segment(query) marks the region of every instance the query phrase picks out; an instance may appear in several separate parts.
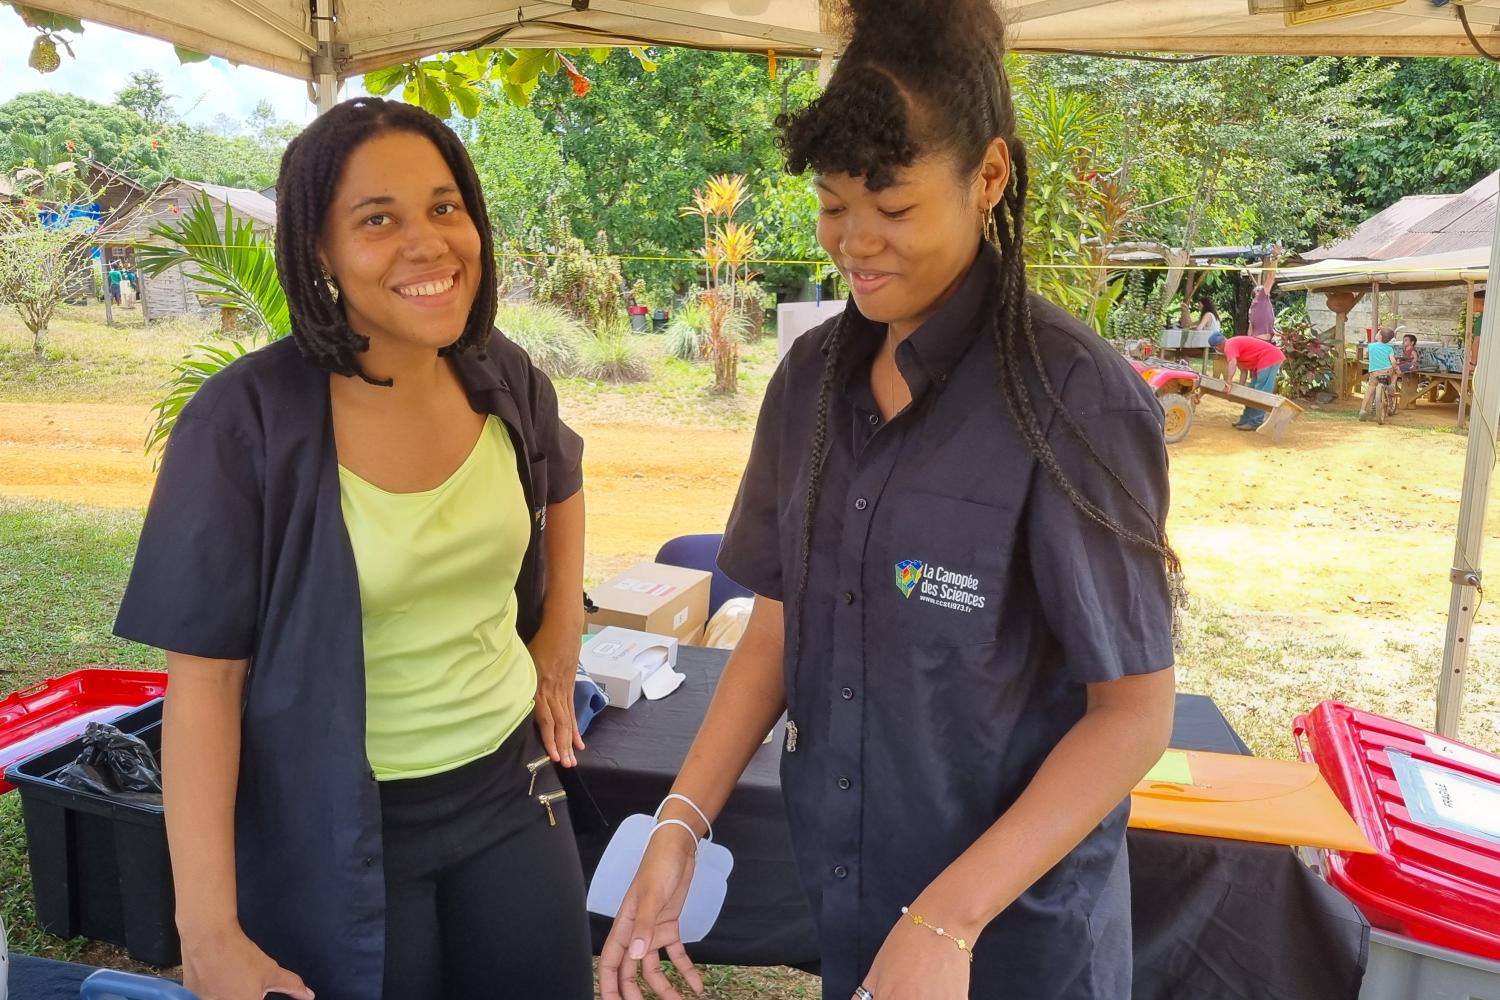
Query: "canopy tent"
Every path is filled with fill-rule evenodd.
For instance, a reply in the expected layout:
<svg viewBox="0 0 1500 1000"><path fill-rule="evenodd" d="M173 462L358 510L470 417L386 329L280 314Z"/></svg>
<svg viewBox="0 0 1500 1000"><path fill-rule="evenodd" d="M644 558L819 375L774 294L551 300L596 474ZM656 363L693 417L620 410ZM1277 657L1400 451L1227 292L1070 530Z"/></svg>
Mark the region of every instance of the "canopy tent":
<svg viewBox="0 0 1500 1000"><path fill-rule="evenodd" d="M442 0L419 4L393 0L40 0L32 5L168 40L183 47L315 82L321 74L341 79L436 52L500 44L516 47L573 47L646 44L767 51L799 56L835 55L839 47L830 0L566 0L552 3L505 0ZM1428 0L1070 0L1003 0L1018 51L1089 51L1141 50L1206 54L1469 55L1474 53L1451 3ZM1472 30L1490 49L1500 52L1500 0L1472 0L1464 5Z"/></svg>
<svg viewBox="0 0 1500 1000"><path fill-rule="evenodd" d="M1302 266L1282 269L1278 274L1278 285L1283 291L1304 290L1332 291L1337 290L1359 291L1375 284L1386 286L1437 286L1484 282L1488 275L1490 252L1488 246L1446 253L1403 257L1379 261L1331 259Z"/></svg>
<svg viewBox="0 0 1500 1000"><path fill-rule="evenodd" d="M344 77L433 53L487 45L572 47L649 44L752 50L821 57L826 65L838 51L830 0L586 0L510 3L500 0L435 0L419 5L396 0L28 0L34 6L161 38L178 45L308 80L322 108L330 105ZM1476 44L1500 54L1500 0L1035 0L1003 0L1017 50L1093 52L1145 51L1208 54L1440 56L1473 55ZM1479 591L1483 531L1500 414L1500 322L1494 309L1486 311L1475 385L1474 428L1470 433L1453 568L1451 597L1436 726L1446 736L1456 732L1471 627ZM1497 212L1489 269L1500 269L1500 216Z"/></svg>

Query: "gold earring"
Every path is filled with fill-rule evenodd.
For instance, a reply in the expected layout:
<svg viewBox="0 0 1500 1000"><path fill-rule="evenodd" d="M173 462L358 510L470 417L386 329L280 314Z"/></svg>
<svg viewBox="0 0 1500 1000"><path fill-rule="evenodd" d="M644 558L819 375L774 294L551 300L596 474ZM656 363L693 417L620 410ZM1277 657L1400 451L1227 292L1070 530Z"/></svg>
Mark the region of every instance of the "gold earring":
<svg viewBox="0 0 1500 1000"><path fill-rule="evenodd" d="M1000 242L999 224L996 218L994 209L992 206L989 210L982 212L984 219L984 235L986 240L993 244L998 246Z"/></svg>

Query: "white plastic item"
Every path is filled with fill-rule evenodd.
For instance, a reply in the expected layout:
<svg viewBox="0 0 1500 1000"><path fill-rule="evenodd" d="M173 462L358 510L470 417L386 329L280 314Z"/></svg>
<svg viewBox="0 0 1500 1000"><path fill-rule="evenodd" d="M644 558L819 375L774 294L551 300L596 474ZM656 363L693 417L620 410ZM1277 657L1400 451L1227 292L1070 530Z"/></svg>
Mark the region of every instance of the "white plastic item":
<svg viewBox="0 0 1500 1000"><path fill-rule="evenodd" d="M1368 964L1358 1000L1500 1000L1500 963L1444 948L1378 929L1372 929Z"/></svg>
<svg viewBox="0 0 1500 1000"><path fill-rule="evenodd" d="M587 896L587 910L603 916L615 917L643 858L647 843L656 822L653 817L635 813L621 822L598 864ZM693 876L679 921L681 940L688 944L699 942L708 935L721 912L727 891L727 879L734 865L731 853L720 844L700 840ZM657 836L681 837L682 833L675 830L666 830Z"/></svg>

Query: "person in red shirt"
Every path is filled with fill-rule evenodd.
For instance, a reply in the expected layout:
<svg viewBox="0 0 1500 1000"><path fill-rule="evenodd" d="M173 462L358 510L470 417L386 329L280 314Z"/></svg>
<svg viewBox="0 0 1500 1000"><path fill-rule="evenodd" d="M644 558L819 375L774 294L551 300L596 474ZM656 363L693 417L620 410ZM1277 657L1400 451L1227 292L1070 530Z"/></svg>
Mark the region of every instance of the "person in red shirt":
<svg viewBox="0 0 1500 1000"><path fill-rule="evenodd" d="M1226 338L1220 333L1209 336L1209 345L1224 355L1227 361L1226 381L1232 384L1237 370L1242 368L1250 373L1249 387L1270 393L1275 393L1280 368L1287 358L1275 344L1258 338L1244 335ZM1254 431L1266 418L1266 412L1247 406L1234 427L1239 430Z"/></svg>

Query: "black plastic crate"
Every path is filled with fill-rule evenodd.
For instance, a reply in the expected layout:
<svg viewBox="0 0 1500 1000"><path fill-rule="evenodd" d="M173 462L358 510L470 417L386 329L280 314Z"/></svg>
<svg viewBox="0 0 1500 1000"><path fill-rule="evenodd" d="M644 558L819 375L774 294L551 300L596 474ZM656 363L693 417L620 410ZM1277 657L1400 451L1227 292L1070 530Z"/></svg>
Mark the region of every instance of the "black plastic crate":
<svg viewBox="0 0 1500 1000"><path fill-rule="evenodd" d="M14 764L5 774L21 795L38 926L65 939L78 936L122 946L133 959L156 967L180 964L180 943L174 919L175 901L162 807L120 801L60 785L53 777L83 750L82 738ZM124 715L114 725L142 739L156 754L160 753L162 701L158 699Z"/></svg>

